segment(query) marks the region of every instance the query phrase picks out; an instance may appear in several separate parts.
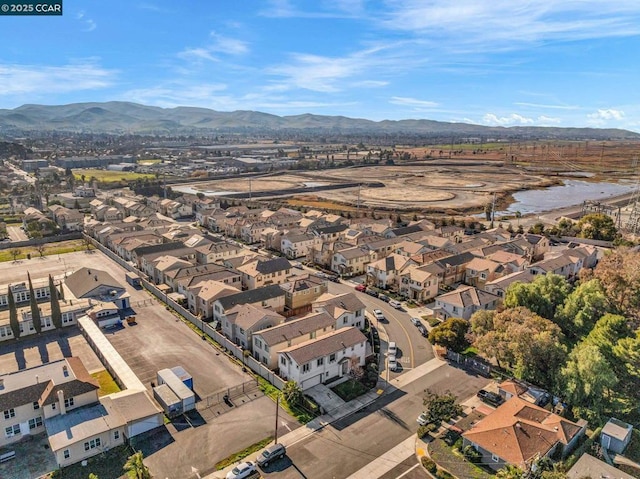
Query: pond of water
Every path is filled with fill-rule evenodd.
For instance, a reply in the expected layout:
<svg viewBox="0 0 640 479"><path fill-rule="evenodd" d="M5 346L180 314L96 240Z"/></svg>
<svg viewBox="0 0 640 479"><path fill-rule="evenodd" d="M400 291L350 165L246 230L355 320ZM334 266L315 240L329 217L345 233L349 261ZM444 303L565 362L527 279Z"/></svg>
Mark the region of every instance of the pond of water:
<svg viewBox="0 0 640 479"><path fill-rule="evenodd" d="M565 180L563 185L554 186L538 190L519 191L513 194L515 201L504 211L497 211L496 214L514 214L517 210L524 214L541 212L580 204L586 200L599 200L632 192L636 186L634 182L621 182L617 183L607 182L596 183L578 180Z"/></svg>

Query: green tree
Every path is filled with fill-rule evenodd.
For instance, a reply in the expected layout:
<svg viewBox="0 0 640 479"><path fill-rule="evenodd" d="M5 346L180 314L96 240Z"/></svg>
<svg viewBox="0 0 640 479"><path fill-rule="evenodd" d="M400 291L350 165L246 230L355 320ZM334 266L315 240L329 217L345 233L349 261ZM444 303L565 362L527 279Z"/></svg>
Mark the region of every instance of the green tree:
<svg viewBox="0 0 640 479"><path fill-rule="evenodd" d="M282 391L283 396L287 403L292 404L298 404L302 398L302 391L297 382L292 380L288 380L285 384Z"/></svg>
<svg viewBox="0 0 640 479"><path fill-rule="evenodd" d="M601 285L598 279L593 279L580 283L566 298L563 305L556 310L556 323L559 324L565 334L569 334L574 337L582 337L590 332L596 323L596 321L606 313L608 308L608 302Z"/></svg>
<svg viewBox="0 0 640 479"><path fill-rule="evenodd" d="M616 344L624 338L632 337L633 332L627 319L620 315L610 314L606 314L596 322L594 327L585 339L585 342L596 346L608 361L613 364L616 358L613 350Z"/></svg>
<svg viewBox="0 0 640 479"><path fill-rule="evenodd" d="M88 479L99 479L99 478L96 474L92 473L90 473L88 477Z"/></svg>
<svg viewBox="0 0 640 479"><path fill-rule="evenodd" d="M460 318L453 318L453 316L431 330L428 336L429 341L433 344L439 345L456 352L460 352L467 348L469 345L466 335L469 330L470 326L469 322Z"/></svg>
<svg viewBox="0 0 640 479"><path fill-rule="evenodd" d="M49 288L50 292L51 314L52 322L55 328L60 329L62 328L62 318L59 300L57 291L55 286L54 281L51 275L49 275Z"/></svg>
<svg viewBox="0 0 640 479"><path fill-rule="evenodd" d="M129 457L123 468L126 472L128 477L132 479L151 479L152 477L150 472L147 466L143 462L143 453L140 451L138 451Z"/></svg>
<svg viewBox="0 0 640 479"><path fill-rule="evenodd" d="M32 316L32 320L35 331L39 334L41 332L42 328L40 312L38 304L35 295L29 272L28 274L28 279L30 298L30 307Z"/></svg>
<svg viewBox="0 0 640 479"><path fill-rule="evenodd" d="M587 214L578 221L577 228L581 231L577 236L584 238L597 240L612 241L617 236L617 231L613 219L608 215L600 213Z"/></svg>
<svg viewBox="0 0 640 479"><path fill-rule="evenodd" d="M613 347L613 353L616 359L614 363L619 365L616 371L619 371L618 375L622 385L628 393L637 399L640 399L640 330L638 330L634 336L623 338Z"/></svg>
<svg viewBox="0 0 640 479"><path fill-rule="evenodd" d="M561 369L559 379L560 387L566 397L572 405L587 407L599 415L603 412L610 389L616 385L618 380L604 356L596 346L585 341L577 345L571 352L565 366Z"/></svg>
<svg viewBox="0 0 640 479"><path fill-rule="evenodd" d="M565 300L571 291L571 287L564 277L551 273L544 275L539 275L532 283L525 283L517 282L512 284L506 291L504 304L507 308L511 308L521 306L525 307L544 318L554 320L556 309L563 304Z"/></svg>
<svg viewBox="0 0 640 479"><path fill-rule="evenodd" d="M8 304L10 316L9 318L10 322L10 326L14 338L19 339L21 334L20 327L18 319L17 310L14 297L11 289L11 285L8 286L7 294Z"/></svg>
<svg viewBox="0 0 640 479"><path fill-rule="evenodd" d="M517 307L504 310L491 316L487 315L473 315L472 320L472 327L475 337L474 344L485 357L494 358L501 363L506 362L512 369L515 376L521 379L525 379L550 389L555 385L555 377L559 369L564 363L566 359L566 351L563 345L563 335L559 327L553 322L543 318L524 307Z"/></svg>
<svg viewBox="0 0 640 479"><path fill-rule="evenodd" d="M454 394L447 390L444 394L439 394L427 389L423 400L423 404L426 408L426 412L428 417L428 422L431 423L437 424L448 421L461 415L463 411L462 406L456 402L457 398Z"/></svg>

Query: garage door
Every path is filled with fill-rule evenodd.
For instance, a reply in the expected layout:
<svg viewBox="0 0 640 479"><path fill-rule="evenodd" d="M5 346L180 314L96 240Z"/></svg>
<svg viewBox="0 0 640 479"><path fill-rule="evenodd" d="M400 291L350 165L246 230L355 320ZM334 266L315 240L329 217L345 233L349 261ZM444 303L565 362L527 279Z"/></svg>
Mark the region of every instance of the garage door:
<svg viewBox="0 0 640 479"><path fill-rule="evenodd" d="M322 375L323 374L321 374L314 377L307 379L302 382L301 388L304 390L321 383Z"/></svg>
<svg viewBox="0 0 640 479"><path fill-rule="evenodd" d="M163 417L161 413L141 419L137 420L129 424L129 438L133 437L155 428L163 425Z"/></svg>

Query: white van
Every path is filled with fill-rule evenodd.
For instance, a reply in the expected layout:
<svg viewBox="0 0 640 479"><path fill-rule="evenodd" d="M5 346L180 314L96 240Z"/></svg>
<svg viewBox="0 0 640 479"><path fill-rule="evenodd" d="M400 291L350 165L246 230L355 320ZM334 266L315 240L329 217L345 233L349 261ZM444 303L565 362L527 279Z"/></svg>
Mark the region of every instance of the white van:
<svg viewBox="0 0 640 479"><path fill-rule="evenodd" d="M401 309L402 307L402 303L396 300L390 300L389 303L390 306L396 309Z"/></svg>

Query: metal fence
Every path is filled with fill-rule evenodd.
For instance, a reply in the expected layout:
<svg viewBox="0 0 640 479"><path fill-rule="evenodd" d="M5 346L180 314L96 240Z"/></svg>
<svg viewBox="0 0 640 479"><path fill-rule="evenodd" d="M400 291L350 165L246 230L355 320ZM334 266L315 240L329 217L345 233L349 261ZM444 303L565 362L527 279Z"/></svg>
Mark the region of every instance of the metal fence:
<svg viewBox="0 0 640 479"><path fill-rule="evenodd" d="M447 350L446 354L446 358L451 361L459 364L464 367L475 371L488 377L491 373L492 368L490 364L483 360L475 358L470 358L449 350Z"/></svg>

